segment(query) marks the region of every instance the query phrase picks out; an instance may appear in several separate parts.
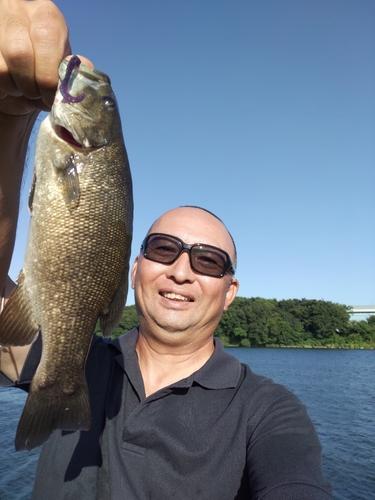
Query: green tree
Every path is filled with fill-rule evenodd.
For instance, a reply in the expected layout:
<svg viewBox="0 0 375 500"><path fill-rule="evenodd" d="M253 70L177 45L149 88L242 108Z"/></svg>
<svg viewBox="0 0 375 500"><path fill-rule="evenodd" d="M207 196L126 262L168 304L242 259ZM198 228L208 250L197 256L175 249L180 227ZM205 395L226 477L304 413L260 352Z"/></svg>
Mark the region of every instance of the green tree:
<svg viewBox="0 0 375 500"><path fill-rule="evenodd" d="M293 315L302 322L305 331L310 333L313 338L320 339L328 338L341 331L343 332L347 326L350 318L347 306L321 300L310 300L304 299L300 300L295 299L291 300L284 300L279 302L279 306Z"/></svg>
<svg viewBox="0 0 375 500"><path fill-rule="evenodd" d="M122 317L118 325L111 336L111 338L115 338L125 333L133 328L138 325L138 319L135 304L130 306L125 306ZM100 328L100 324L98 320L95 330L96 334L102 335Z"/></svg>
<svg viewBox="0 0 375 500"><path fill-rule="evenodd" d="M375 323L373 324L367 320L362 320L358 321L354 320L349 322L344 332L349 342L353 343L356 338L359 343L365 343L369 345L375 345Z"/></svg>
<svg viewBox="0 0 375 500"><path fill-rule="evenodd" d="M250 341L246 338L241 340L240 345L242 347L251 347L251 345Z"/></svg>
<svg viewBox="0 0 375 500"><path fill-rule="evenodd" d="M233 332L233 335L237 343L241 344L242 341L246 339L247 341L247 331L240 327L236 327Z"/></svg>
<svg viewBox="0 0 375 500"><path fill-rule="evenodd" d="M246 298L238 297L223 315L216 333L221 338L230 344L237 345L244 345L249 343L252 346L283 345L296 345L304 335L303 324L295 318L290 313L279 308L276 299L250 298Z"/></svg>
<svg viewBox="0 0 375 500"><path fill-rule="evenodd" d="M366 321L351 321L347 306L319 300L291 299L278 301L274 299L266 299L258 297L249 298L237 297L229 308L223 314L215 333L225 345L237 345L245 347L286 346L302 345L300 346L375 347L375 316L370 316ZM116 337L128 331L138 325L137 308L133 305L125 307L120 323L114 332L112 338ZM95 331L100 334L99 321Z"/></svg>

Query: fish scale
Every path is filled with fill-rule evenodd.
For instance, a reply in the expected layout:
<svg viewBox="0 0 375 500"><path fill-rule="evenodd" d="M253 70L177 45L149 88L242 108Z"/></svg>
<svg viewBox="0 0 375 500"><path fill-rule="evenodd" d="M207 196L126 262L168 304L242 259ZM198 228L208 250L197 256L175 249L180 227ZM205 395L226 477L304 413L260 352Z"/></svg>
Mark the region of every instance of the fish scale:
<svg viewBox="0 0 375 500"><path fill-rule="evenodd" d="M30 386L30 391L16 434L16 449L31 449L43 443L55 429L74 430L89 430L91 418L88 391L84 373L84 367L96 322L99 318L103 335L110 335L121 319L127 293L133 210L131 175L121 129L120 117L109 79L104 73L84 67L75 60L67 70L67 62L63 60L59 69L60 81L65 82L70 78L69 91L57 92L51 113L41 124L36 147L33 184L30 193L29 207L32 214L24 265L18 280L18 285L0 317L0 342L4 345L24 345L31 342L41 330L43 348L41 360ZM80 101L69 101L69 94L85 95Z"/></svg>

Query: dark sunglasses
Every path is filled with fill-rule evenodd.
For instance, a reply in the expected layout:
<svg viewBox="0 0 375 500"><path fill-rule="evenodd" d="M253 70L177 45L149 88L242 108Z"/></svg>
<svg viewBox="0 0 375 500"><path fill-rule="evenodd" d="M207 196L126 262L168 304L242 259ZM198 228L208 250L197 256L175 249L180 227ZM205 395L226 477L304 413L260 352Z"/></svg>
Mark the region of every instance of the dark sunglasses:
<svg viewBox="0 0 375 500"><path fill-rule="evenodd" d="M214 246L200 243L189 245L185 243L180 239L171 235L160 233L150 233L144 240L141 246L141 252L146 259L159 263L169 265L175 262L184 251L188 251L190 260L190 266L195 272L212 277L222 278L226 273L235 273L235 268L227 252Z"/></svg>

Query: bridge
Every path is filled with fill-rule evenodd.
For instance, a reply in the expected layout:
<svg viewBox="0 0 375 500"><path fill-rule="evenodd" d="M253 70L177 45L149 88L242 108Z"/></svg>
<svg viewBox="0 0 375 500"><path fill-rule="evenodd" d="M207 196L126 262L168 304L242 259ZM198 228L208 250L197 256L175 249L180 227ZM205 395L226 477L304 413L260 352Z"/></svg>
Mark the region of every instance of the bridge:
<svg viewBox="0 0 375 500"><path fill-rule="evenodd" d="M371 315L375 314L375 305L360 305L356 306L352 306L349 310L349 313L352 315L358 314L363 315Z"/></svg>

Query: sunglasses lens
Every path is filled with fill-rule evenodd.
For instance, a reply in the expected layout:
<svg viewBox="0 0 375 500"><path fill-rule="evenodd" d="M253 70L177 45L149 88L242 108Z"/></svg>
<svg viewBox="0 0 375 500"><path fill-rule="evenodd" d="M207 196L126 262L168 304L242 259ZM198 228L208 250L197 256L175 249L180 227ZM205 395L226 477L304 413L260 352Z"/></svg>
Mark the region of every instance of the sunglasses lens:
<svg viewBox="0 0 375 500"><path fill-rule="evenodd" d="M157 235L151 235L147 240L146 246L144 250L144 256L149 259L160 263L169 264L173 262L182 249L182 245L176 240L167 236Z"/></svg>
<svg viewBox="0 0 375 500"><path fill-rule="evenodd" d="M196 272L213 277L222 277L225 273L230 263L228 255L223 251L218 248L209 245L201 244L187 245L178 239L172 236L154 233L149 235L146 239L143 245L143 254L146 259L167 265L171 264L179 257L183 250L188 250L190 254L190 261L192 269Z"/></svg>
<svg viewBox="0 0 375 500"><path fill-rule="evenodd" d="M219 277L223 275L227 265L227 258L225 254L216 249L203 245L197 245L192 248L191 252L192 258L192 262L194 270L198 272L206 275L215 277Z"/></svg>

